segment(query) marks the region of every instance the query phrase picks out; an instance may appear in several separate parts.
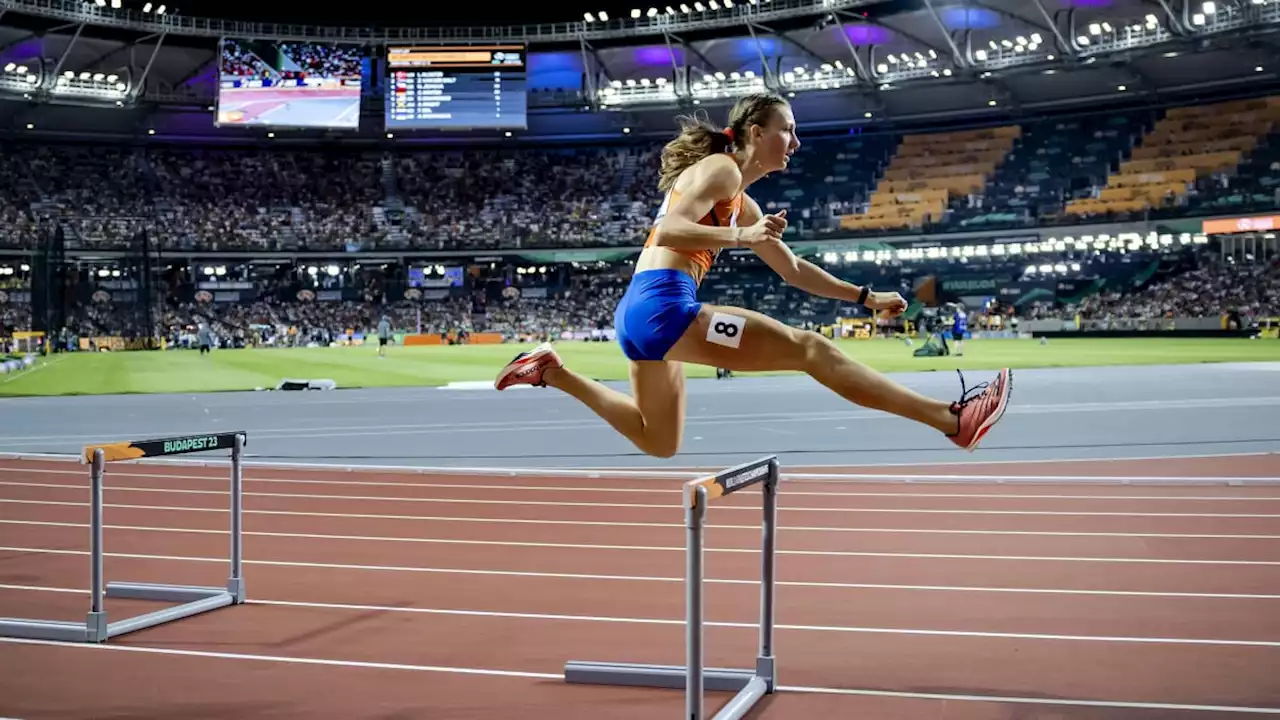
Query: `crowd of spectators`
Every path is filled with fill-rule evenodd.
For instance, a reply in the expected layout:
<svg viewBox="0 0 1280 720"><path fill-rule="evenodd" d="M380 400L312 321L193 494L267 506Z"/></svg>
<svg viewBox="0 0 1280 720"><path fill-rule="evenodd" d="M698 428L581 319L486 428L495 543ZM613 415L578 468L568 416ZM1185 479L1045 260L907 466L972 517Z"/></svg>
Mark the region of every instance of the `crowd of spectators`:
<svg viewBox="0 0 1280 720"><path fill-rule="evenodd" d="M265 58L234 40L226 39L221 46L221 75L249 80L282 79L288 80L315 77L341 79L359 78L361 74L361 52L359 47L327 46L308 43L278 43L271 49L279 55ZM277 67L270 63L277 62L281 66Z"/></svg>
<svg viewBox="0 0 1280 720"><path fill-rule="evenodd" d="M220 61L220 75L248 79L264 79L270 76L271 70L261 59L233 39L223 39Z"/></svg>
<svg viewBox="0 0 1280 720"><path fill-rule="evenodd" d="M78 247L116 248L140 228L147 228L161 247L191 249L515 249L634 245L642 242L661 200L656 184L662 141L645 140L597 145L364 150L344 148L201 148L185 146L111 146L41 143L0 144L0 219L0 247L22 247L31 242L34 222L60 222ZM1199 173L1179 194L1169 193L1141 211L1065 212L1069 202L1098 197L1117 168L1133 153L1157 118L1148 111L1029 123L984 187L951 194L943 213L914 228L842 230L840 216L865 212L901 140L895 135L808 137L787 172L762 179L750 192L767 211L788 208L792 239L982 229L1173 217L1192 213L1261 212L1280 206L1280 144L1277 133L1261 136L1235 169L1219 167ZM337 48L306 50L287 44L279 47L309 71L347 72L358 58ZM240 45L230 40L224 47L224 64L235 74L270 70Z"/></svg>
<svg viewBox="0 0 1280 720"><path fill-rule="evenodd" d="M176 302L171 299L153 309L161 333L171 346L190 346L199 326L206 323L224 347L264 346L281 347L340 344L372 332L385 316L396 333L497 333L510 340L596 336L612 327L614 311L628 284L627 263L600 263L589 270L551 267L527 281L486 288L498 275L462 288L424 290L408 298L401 287L389 297L373 286L340 287L339 279L320 274L314 288L350 291L341 299L298 299L290 278L258 281L253 300L244 302ZM1280 317L1280 254L1256 263L1237 262L1206 250L1191 255L1131 292L1109 289L1085 297L1078 305L1039 301L1020 306L1013 313L1021 320L1083 320L1092 329L1160 329L1168 319L1233 317L1243 328L1260 319ZM825 324L852 309L790 288L761 266L727 262L708 277L700 296L707 302L745 305L805 328ZM66 329L80 337L138 335L140 315L132 305L98 299L77 305L67 318ZM910 298L910 274L894 264L860 266L856 275L881 287L896 287ZM0 336L30 326L30 305L0 301Z"/></svg>
<svg viewBox="0 0 1280 720"><path fill-rule="evenodd" d="M310 43L280 43L277 48L283 55L300 67L301 71L285 70L282 74L286 79L312 77L341 79L358 78L361 74L361 49L357 46L327 46Z"/></svg>

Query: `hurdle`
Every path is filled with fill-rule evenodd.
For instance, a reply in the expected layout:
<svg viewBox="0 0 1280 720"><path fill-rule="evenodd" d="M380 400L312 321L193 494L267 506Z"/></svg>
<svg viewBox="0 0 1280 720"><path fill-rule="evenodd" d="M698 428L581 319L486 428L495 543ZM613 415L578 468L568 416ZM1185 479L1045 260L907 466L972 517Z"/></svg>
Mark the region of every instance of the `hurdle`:
<svg viewBox="0 0 1280 720"><path fill-rule="evenodd" d="M244 432L168 438L86 446L80 462L91 464L91 504L90 563L91 595L90 609L85 622L0 618L0 636L60 641L103 643L110 638L235 604L243 604L246 598L242 567L242 451L247 439ZM105 466L108 462L177 455L230 449L231 465L230 515L230 575L225 588L129 582L104 583L103 562L103 499ZM108 622L103 598L134 599L182 603L115 622Z"/></svg>
<svg viewBox="0 0 1280 720"><path fill-rule="evenodd" d="M776 686L776 665L773 650L777 492L779 480L779 468L776 456L769 456L722 471L713 476L688 481L682 489L686 520L686 666L677 666L571 661L565 665L564 678L567 683L686 689L686 720L701 720L705 717L704 690L737 692L715 716L713 720L737 720L743 717L767 694L773 694ZM703 529L708 506L711 501L762 483L763 509L762 561L759 648L754 670L704 668L703 579Z"/></svg>

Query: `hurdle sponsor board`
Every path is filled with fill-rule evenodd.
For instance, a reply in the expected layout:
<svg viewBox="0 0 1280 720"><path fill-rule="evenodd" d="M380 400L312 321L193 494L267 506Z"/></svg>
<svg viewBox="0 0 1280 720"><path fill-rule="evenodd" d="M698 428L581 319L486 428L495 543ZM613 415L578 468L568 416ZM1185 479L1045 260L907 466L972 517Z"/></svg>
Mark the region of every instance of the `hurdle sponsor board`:
<svg viewBox="0 0 1280 720"><path fill-rule="evenodd" d="M92 461L95 450L102 449L104 453L104 460L108 462L154 457L160 457L218 450L228 450L234 447L236 435L246 436L244 432L230 432L232 433L205 434L136 441L131 441L85 446L82 459L86 463Z"/></svg>
<svg viewBox="0 0 1280 720"><path fill-rule="evenodd" d="M771 456L726 470L716 475L693 480L685 484L685 499L687 507L696 507L698 488L707 489L707 497L709 501L728 495L756 484L769 478L773 471L775 458Z"/></svg>

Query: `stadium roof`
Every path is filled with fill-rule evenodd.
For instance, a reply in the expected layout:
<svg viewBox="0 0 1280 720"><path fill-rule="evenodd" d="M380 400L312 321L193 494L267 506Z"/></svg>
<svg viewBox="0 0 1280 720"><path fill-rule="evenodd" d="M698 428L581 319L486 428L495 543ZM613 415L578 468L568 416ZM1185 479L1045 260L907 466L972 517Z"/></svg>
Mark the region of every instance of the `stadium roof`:
<svg viewBox="0 0 1280 720"><path fill-rule="evenodd" d="M585 118L576 116L616 84L619 96L646 81L669 80L687 70L690 84L720 85L720 92L703 91L707 107L730 101L732 93L723 91L734 75L767 78L796 93L797 112L809 126L1033 113L1057 107L1092 107L1110 103L1156 101L1181 91L1199 95L1232 88L1265 90L1280 78L1280 0L1190 0L1174 5L1133 0L731 0L684 2L658 5L604 1L514 4L498 13L495 5L428 10L439 3L371 3L369 8L278 2L261 3L178 0L161 19L147 0L0 0L0 65L57 67L58 71L118 78L129 85L128 97L85 112L83 100L50 99L0 80L0 129L83 130L140 135L181 115L209 135L219 135L211 120L217 89L217 39L225 28L203 18L288 23L276 32L314 33L341 26L362 34L389 27L519 26L526 23L560 23L549 40L531 45L529 67L532 113L551 113L550 120L532 117L529 135L615 133L624 127L670 129L674 103L616 103ZM380 100L367 101L362 122L367 137L380 137ZM170 122L173 134L191 134Z"/></svg>

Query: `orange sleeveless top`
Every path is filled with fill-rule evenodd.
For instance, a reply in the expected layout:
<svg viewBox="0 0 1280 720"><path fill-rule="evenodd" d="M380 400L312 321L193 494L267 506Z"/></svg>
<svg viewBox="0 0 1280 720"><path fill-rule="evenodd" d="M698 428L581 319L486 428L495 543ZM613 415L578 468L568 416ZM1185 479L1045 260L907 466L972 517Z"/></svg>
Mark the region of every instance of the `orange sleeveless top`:
<svg viewBox="0 0 1280 720"><path fill-rule="evenodd" d="M717 202L703 218L699 220L699 224L726 227L737 227L737 221L743 205L743 195L739 194L730 200ZM720 249L710 249L688 250L673 248L666 248L690 258L699 269L695 279L700 282L719 255ZM644 244L645 248L654 246L657 225L680 196L679 192L673 189L667 192L655 218L654 224Z"/></svg>

